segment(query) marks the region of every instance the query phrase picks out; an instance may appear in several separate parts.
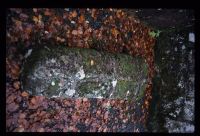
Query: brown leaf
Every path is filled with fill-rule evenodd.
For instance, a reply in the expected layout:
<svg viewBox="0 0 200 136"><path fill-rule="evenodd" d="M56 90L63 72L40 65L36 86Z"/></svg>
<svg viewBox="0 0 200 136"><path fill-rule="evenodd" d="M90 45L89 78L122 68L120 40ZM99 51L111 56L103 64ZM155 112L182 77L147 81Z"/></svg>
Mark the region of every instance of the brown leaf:
<svg viewBox="0 0 200 136"><path fill-rule="evenodd" d="M36 12L37 12L37 8L33 8L33 11Z"/></svg>
<svg viewBox="0 0 200 136"><path fill-rule="evenodd" d="M18 90L20 87L20 83L21 82L17 81L13 83L14 88Z"/></svg>
<svg viewBox="0 0 200 136"><path fill-rule="evenodd" d="M80 99L76 99L75 102L75 106L78 108L81 106L82 100L83 99L78 98Z"/></svg>
<svg viewBox="0 0 200 136"><path fill-rule="evenodd" d="M68 132L68 128L64 128L63 131L64 132Z"/></svg>
<svg viewBox="0 0 200 136"><path fill-rule="evenodd" d="M28 17L28 15L23 13L21 13L20 15L20 19L21 18L27 19Z"/></svg>
<svg viewBox="0 0 200 136"><path fill-rule="evenodd" d="M37 132L44 132L45 131L44 128L39 128L38 127Z"/></svg>
<svg viewBox="0 0 200 136"><path fill-rule="evenodd" d="M71 104L68 100L64 100L63 103L65 106L70 106Z"/></svg>
<svg viewBox="0 0 200 136"><path fill-rule="evenodd" d="M47 113L45 111L41 111L39 115L40 117L41 115L41 117L45 115Z"/></svg>
<svg viewBox="0 0 200 136"><path fill-rule="evenodd" d="M65 39L64 38L56 37L56 40L60 42L65 42Z"/></svg>
<svg viewBox="0 0 200 136"><path fill-rule="evenodd" d="M109 112L107 110L104 115L104 119L107 120L108 118Z"/></svg>
<svg viewBox="0 0 200 136"><path fill-rule="evenodd" d="M15 23L17 27L20 27L22 24L22 22L18 20L16 20Z"/></svg>
<svg viewBox="0 0 200 136"><path fill-rule="evenodd" d="M6 108L7 108L8 111L12 112L16 111L19 107L20 106L15 103L16 102L11 102L13 103L8 104Z"/></svg>
<svg viewBox="0 0 200 136"><path fill-rule="evenodd" d="M120 104L124 103L124 100L120 100Z"/></svg>
<svg viewBox="0 0 200 136"><path fill-rule="evenodd" d="M6 98L6 103L8 104L14 102L14 101L16 98L16 96L12 94Z"/></svg>
<svg viewBox="0 0 200 136"><path fill-rule="evenodd" d="M103 129L103 132L107 132L107 127Z"/></svg>
<svg viewBox="0 0 200 136"><path fill-rule="evenodd" d="M92 9L91 17L92 16L94 19L95 15L96 9Z"/></svg>
<svg viewBox="0 0 200 136"><path fill-rule="evenodd" d="M44 122L50 122L51 120L47 118L47 119L44 120Z"/></svg>
<svg viewBox="0 0 200 136"><path fill-rule="evenodd" d="M83 102L87 102L88 100L88 98L83 98Z"/></svg>
<svg viewBox="0 0 200 136"><path fill-rule="evenodd" d="M31 103L35 105L36 103L36 98L34 96L31 100Z"/></svg>
<svg viewBox="0 0 200 136"><path fill-rule="evenodd" d="M119 18L121 18L121 10L119 10L116 12L116 16Z"/></svg>
<svg viewBox="0 0 200 136"><path fill-rule="evenodd" d="M51 12L48 10L47 9L44 13L44 15L49 16L51 16Z"/></svg>
<svg viewBox="0 0 200 136"><path fill-rule="evenodd" d="M97 112L97 115L100 115L101 113L101 111L99 109Z"/></svg>
<svg viewBox="0 0 200 136"><path fill-rule="evenodd" d="M45 97L43 96L35 96L35 98L38 103L42 103L45 99Z"/></svg>
<svg viewBox="0 0 200 136"><path fill-rule="evenodd" d="M79 36L80 35L84 34L83 33L83 32L80 28L78 31Z"/></svg>
<svg viewBox="0 0 200 136"><path fill-rule="evenodd" d="M118 37L116 36L120 33L119 32L117 29L113 28L111 30L112 35L113 34L116 39Z"/></svg>
<svg viewBox="0 0 200 136"><path fill-rule="evenodd" d="M36 24L39 20L39 18L35 16L33 16L33 20Z"/></svg>
<svg viewBox="0 0 200 136"><path fill-rule="evenodd" d="M6 119L6 127L9 127L14 124L11 123L13 123L13 119L11 117L10 119Z"/></svg>
<svg viewBox="0 0 200 136"><path fill-rule="evenodd" d="M15 76L19 76L20 69L18 65L13 65L13 67L11 69L11 73Z"/></svg>
<svg viewBox="0 0 200 136"><path fill-rule="evenodd" d="M26 117L26 114L24 113L20 113L19 116L20 119L22 119Z"/></svg>
<svg viewBox="0 0 200 136"><path fill-rule="evenodd" d="M77 35L78 33L78 31L77 30L73 30L72 33L73 35Z"/></svg>
<svg viewBox="0 0 200 136"><path fill-rule="evenodd" d="M30 34L32 31L33 30L31 26L28 26L27 28L26 26L25 33Z"/></svg>

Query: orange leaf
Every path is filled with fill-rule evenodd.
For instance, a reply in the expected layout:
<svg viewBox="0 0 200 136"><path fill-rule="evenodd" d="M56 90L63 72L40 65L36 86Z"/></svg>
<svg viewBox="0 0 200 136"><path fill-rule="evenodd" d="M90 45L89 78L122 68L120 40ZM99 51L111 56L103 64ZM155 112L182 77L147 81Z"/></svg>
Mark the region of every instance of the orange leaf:
<svg viewBox="0 0 200 136"><path fill-rule="evenodd" d="M22 92L21 96L26 97L29 95L28 93L24 91L25 92Z"/></svg>
<svg viewBox="0 0 200 136"><path fill-rule="evenodd" d="M77 16L77 12L75 11L72 12L72 17L76 17Z"/></svg>
<svg viewBox="0 0 200 136"><path fill-rule="evenodd" d="M112 27L111 32L115 37L116 38L118 37L116 36L120 33L119 32L117 29L113 28Z"/></svg>
<svg viewBox="0 0 200 136"><path fill-rule="evenodd" d="M81 15L79 18L79 22L82 23L86 20L85 19L84 15Z"/></svg>

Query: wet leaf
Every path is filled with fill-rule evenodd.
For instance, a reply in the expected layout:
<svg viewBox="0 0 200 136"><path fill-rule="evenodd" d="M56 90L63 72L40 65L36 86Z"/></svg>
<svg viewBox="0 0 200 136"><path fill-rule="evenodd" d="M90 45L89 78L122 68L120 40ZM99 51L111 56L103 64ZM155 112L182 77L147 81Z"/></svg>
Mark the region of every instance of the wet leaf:
<svg viewBox="0 0 200 136"><path fill-rule="evenodd" d="M77 35L78 33L78 31L77 30L73 30L72 33L73 35Z"/></svg>
<svg viewBox="0 0 200 136"><path fill-rule="evenodd" d="M16 96L11 94L10 96L6 98L6 103L10 103L14 102L14 101L16 98Z"/></svg>
<svg viewBox="0 0 200 136"><path fill-rule="evenodd" d="M6 106L6 107L9 112L13 112L17 110L19 107L19 105L14 102L11 103Z"/></svg>

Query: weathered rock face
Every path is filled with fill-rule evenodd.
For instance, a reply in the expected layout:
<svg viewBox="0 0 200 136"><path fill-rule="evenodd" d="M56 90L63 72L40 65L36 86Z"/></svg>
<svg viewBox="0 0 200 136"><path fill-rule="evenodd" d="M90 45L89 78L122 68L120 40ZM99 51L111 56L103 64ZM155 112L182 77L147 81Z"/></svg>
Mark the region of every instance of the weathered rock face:
<svg viewBox="0 0 200 136"><path fill-rule="evenodd" d="M30 56L27 59L24 65L22 73L22 84L23 90L27 90L30 94L35 95L43 95L49 97L74 97L103 98L108 98L139 99L143 97L144 93L147 83L147 65L142 58L138 57L134 58L128 55L122 54L113 54L106 52L99 52L95 50L91 49L67 48L62 46L58 47L48 47L50 46L38 50L34 50Z"/></svg>

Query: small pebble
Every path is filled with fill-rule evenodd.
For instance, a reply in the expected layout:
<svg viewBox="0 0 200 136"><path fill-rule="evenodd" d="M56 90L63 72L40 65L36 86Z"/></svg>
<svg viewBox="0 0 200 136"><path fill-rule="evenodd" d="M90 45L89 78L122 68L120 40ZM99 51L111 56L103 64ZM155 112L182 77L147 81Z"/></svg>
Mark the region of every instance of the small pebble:
<svg viewBox="0 0 200 136"><path fill-rule="evenodd" d="M194 33L189 33L189 41L191 42L195 42L195 37Z"/></svg>
<svg viewBox="0 0 200 136"><path fill-rule="evenodd" d="M182 50L186 49L185 48L184 44L182 47Z"/></svg>
<svg viewBox="0 0 200 136"><path fill-rule="evenodd" d="M53 82L52 80L51 85L54 86L55 84L54 80Z"/></svg>
<svg viewBox="0 0 200 136"><path fill-rule="evenodd" d="M92 59L90 62L91 66L95 65L94 64L94 61Z"/></svg>
<svg viewBox="0 0 200 136"><path fill-rule="evenodd" d="M69 8L66 8L63 10L68 11L69 11Z"/></svg>
<svg viewBox="0 0 200 136"><path fill-rule="evenodd" d="M75 24L75 21L71 21L72 24Z"/></svg>
<svg viewBox="0 0 200 136"><path fill-rule="evenodd" d="M50 32L46 31L45 30L45 34L48 34Z"/></svg>

